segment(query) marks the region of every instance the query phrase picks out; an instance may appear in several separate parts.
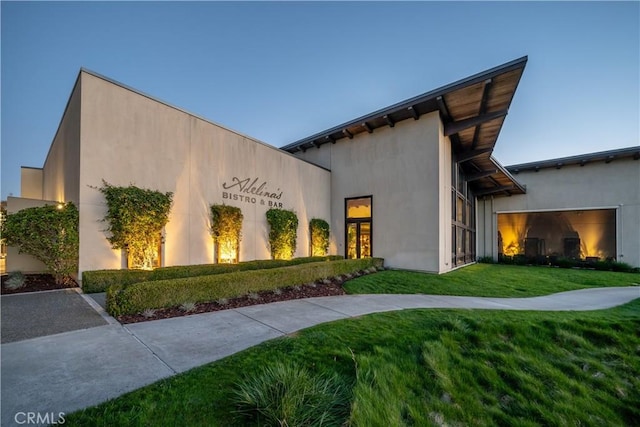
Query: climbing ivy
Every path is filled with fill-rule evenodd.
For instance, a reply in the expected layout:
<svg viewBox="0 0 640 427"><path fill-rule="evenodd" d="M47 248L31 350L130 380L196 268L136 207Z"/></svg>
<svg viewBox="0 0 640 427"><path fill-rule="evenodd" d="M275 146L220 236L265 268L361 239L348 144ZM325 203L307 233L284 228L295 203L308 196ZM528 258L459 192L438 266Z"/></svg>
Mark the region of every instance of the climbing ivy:
<svg viewBox="0 0 640 427"><path fill-rule="evenodd" d="M311 256L325 256L328 250L329 246L330 225L323 219L312 218L309 224L311 245Z"/></svg>
<svg viewBox="0 0 640 427"><path fill-rule="evenodd" d="M214 241L217 245L218 259L218 263L223 258L230 259L234 262L238 261L239 244L241 240L241 232L243 219L243 215L240 208L226 205L213 204L211 208L212 223L211 230ZM233 258L229 258L232 254Z"/></svg>
<svg viewBox="0 0 640 427"><path fill-rule="evenodd" d="M296 248L298 219L294 211L271 208L266 213L267 221L270 227L269 240L271 251L271 255L273 259L292 259Z"/></svg>
<svg viewBox="0 0 640 427"><path fill-rule="evenodd" d="M125 187L114 186L103 180L103 186L98 189L105 197L108 210L104 219L109 225L105 231L110 233L108 240L114 249L126 249L130 260L129 268L151 269L158 256L162 230L168 221L173 196L171 192L164 193L147 189L142 189L132 185Z"/></svg>
<svg viewBox="0 0 640 427"><path fill-rule="evenodd" d="M6 216L1 225L1 234L7 245L17 247L20 253L29 254L44 263L55 278L56 283L61 284L71 280L71 275L77 273L78 269L79 241L78 225L79 221L78 211L75 205L71 202L64 204L27 208Z"/></svg>

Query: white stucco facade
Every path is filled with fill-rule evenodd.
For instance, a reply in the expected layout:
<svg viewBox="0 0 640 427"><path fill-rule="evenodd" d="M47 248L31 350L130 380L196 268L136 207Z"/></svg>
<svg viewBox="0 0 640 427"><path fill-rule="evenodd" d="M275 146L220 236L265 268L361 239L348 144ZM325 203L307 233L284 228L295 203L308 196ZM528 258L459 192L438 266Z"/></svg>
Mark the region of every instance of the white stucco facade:
<svg viewBox="0 0 640 427"><path fill-rule="evenodd" d="M384 257L386 267L443 273L487 255L496 259L501 252L498 247L498 215L506 213L615 209L615 259L640 267L640 147L565 162L528 164L523 169L503 167L490 155L526 62L524 57L324 131L279 149L175 107L87 70L80 72L43 167L22 169L22 198L9 198L8 211L43 203L74 202L80 213L79 273L88 270L125 268L124 251L111 249L105 230L106 201L98 189L104 181L115 186L131 185L173 194L173 206L163 234L162 262L164 266L215 263L210 226L210 205L225 204L240 207L244 216L239 261L271 258L265 213L271 206L296 211L299 221L296 257L309 256L309 221L313 218L325 219L331 226L329 254L349 256L354 219L347 215L347 200L369 199L370 217L356 219L366 237L366 249L356 255ZM35 271L43 266L10 250L6 270Z"/></svg>
<svg viewBox="0 0 640 427"><path fill-rule="evenodd" d="M490 256L497 259L499 250L498 246L497 217L500 213L583 211L587 210L612 209L616 210L616 260L640 267L640 162L632 157L626 157L608 162L604 161L545 168L524 171L515 175L520 183L526 185L527 193L519 196L482 199L478 201L478 221L481 225L478 230L478 256Z"/></svg>

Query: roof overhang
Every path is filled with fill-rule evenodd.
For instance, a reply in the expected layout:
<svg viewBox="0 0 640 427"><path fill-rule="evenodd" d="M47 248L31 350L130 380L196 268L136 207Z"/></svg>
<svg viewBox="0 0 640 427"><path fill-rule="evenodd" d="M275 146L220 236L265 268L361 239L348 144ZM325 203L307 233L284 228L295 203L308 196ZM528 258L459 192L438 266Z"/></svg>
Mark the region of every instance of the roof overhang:
<svg viewBox="0 0 640 427"><path fill-rule="evenodd" d="M514 174L527 171L537 171L550 168L559 169L565 166L575 165L584 166L589 164L602 163L608 164L622 159L629 158L636 160L640 160L640 146L631 147L579 155L567 157L545 160L514 165L505 167L508 171Z"/></svg>
<svg viewBox="0 0 640 427"><path fill-rule="evenodd" d="M419 120L422 115L438 111L444 126L444 134L450 138L456 158L467 175L473 178L469 183L477 194L507 195L524 193L525 189L491 155L527 61L526 56L491 69L358 118L282 147L283 150L293 153L320 146L327 143L335 143L345 138L351 139L362 132L371 133L382 127L394 127L396 123L405 120Z"/></svg>

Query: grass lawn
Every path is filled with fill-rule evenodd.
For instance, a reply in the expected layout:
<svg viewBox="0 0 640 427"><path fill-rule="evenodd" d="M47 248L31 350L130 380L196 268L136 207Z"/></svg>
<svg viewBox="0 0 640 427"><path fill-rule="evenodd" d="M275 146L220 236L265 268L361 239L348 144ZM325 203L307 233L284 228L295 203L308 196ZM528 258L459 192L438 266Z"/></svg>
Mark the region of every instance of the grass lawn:
<svg viewBox="0 0 640 427"><path fill-rule="evenodd" d="M481 426L590 425L605 426L640 425L640 298L626 305L608 310L588 312L519 312L474 310L412 310L376 314L324 324L302 331L294 336L276 339L235 355L130 393L96 407L68 415L66 425L107 426L209 426L262 425L239 416L234 403L234 389L256 376L265 366L273 366L284 359L314 375L334 375L348 385L347 412L341 420L355 426L466 425ZM502 267L478 266L473 269L502 277ZM531 269L535 276L544 276L545 269ZM464 281L463 271L456 273Z"/></svg>
<svg viewBox="0 0 640 427"><path fill-rule="evenodd" d="M441 275L404 271L387 270L373 275L362 277L346 282L344 287L349 294L374 294L395 293L412 294L417 293L428 294L497 297L529 297L585 288L616 286L627 286L640 283L640 273L630 273L569 269L488 264L475 264Z"/></svg>

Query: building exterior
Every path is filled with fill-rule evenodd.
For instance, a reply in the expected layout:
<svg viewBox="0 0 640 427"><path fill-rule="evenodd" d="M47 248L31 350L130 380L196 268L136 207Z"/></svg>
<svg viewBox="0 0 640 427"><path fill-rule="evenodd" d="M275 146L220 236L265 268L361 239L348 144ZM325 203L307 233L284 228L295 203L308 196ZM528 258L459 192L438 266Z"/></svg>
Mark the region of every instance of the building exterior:
<svg viewBox="0 0 640 427"><path fill-rule="evenodd" d="M383 257L388 267L442 273L475 261L480 256L500 257L516 255L612 258L640 266L640 147L504 168L491 154L526 64L524 57L348 122L277 149L172 106L92 72L81 69L43 168L22 168L21 198L8 198L9 214L29 205L73 201L80 211L80 271L126 267L126 255L110 247L104 230L105 201L97 189L103 181L120 186L134 185L174 194L174 204L163 237L161 264L166 266L217 262L210 230L209 205L222 203L240 207L244 215L239 260L270 258L265 212L270 206L295 210L299 219L297 256L309 256L309 219L319 218L331 223L330 253L352 258L372 256ZM39 267L26 256L18 256L9 248L7 270L35 271ZM550 225L549 212L564 214L564 225Z"/></svg>

